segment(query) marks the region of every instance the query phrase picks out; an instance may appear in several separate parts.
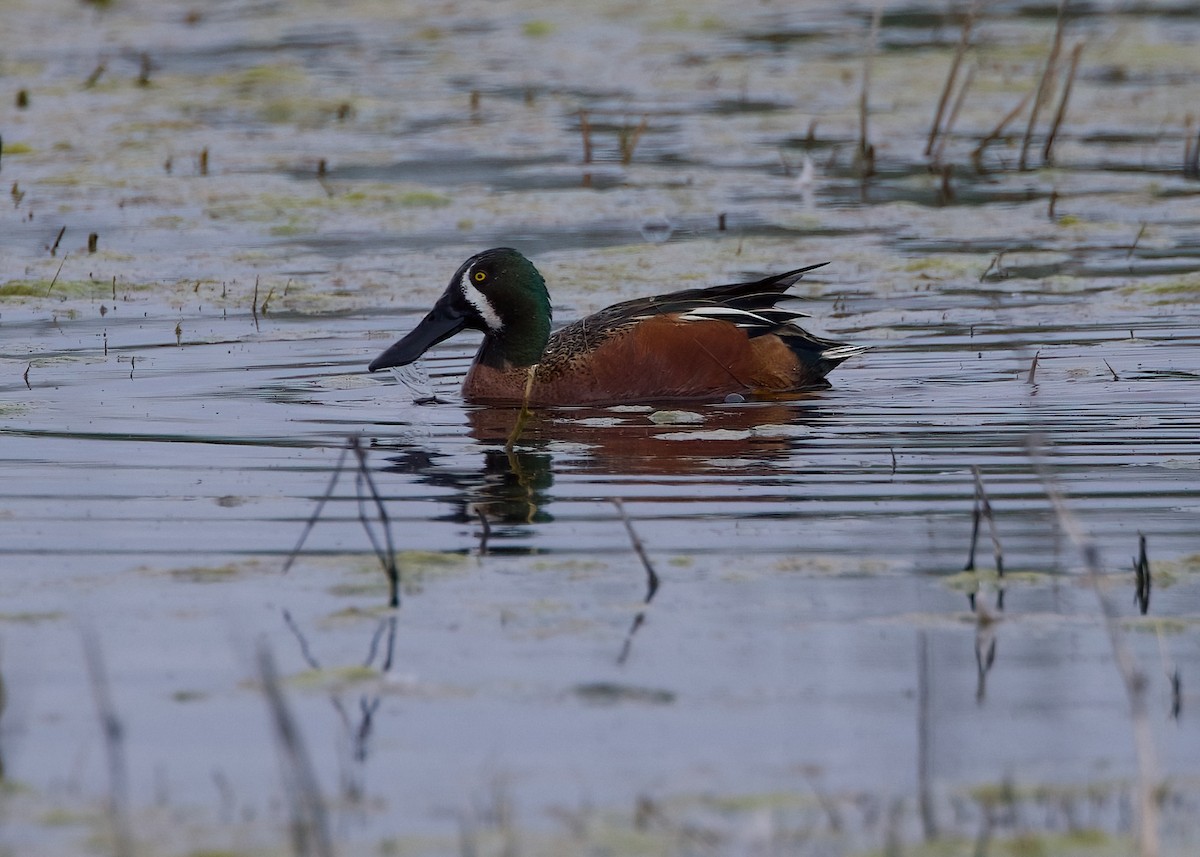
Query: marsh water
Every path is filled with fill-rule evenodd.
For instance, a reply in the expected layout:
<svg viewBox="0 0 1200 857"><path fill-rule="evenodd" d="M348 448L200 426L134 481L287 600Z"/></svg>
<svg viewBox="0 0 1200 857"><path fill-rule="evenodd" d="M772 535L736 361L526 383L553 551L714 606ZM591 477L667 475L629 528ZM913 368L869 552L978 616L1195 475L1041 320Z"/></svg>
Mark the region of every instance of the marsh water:
<svg viewBox="0 0 1200 857"><path fill-rule="evenodd" d="M247 3L6 3L0 37L0 613L0 850L4 853L324 853L469 853L733 854L986 853L990 843L1036 853L1131 853L1139 769L1156 768L1163 853L1192 854L1199 837L1200 755L1195 688L1200 680L1200 180L1189 170L1200 91L1200 10L1193 5L1070 4L1055 81L1018 170L1028 109L972 155L1043 74L1056 26L1054 7L991 3L974 23L956 85L971 81L950 129L924 151L967 8L924 2L875 6L822 4ZM419 319L466 256L496 244L518 247L544 271L562 322L630 297L831 262L798 284L813 332L871 347L833 372L831 389L766 403L673 403L537 411L509 450L516 411L464 406L456 390L478 344L469 334L436 347L422 364L429 399L366 363ZM1116 639L1141 672L1154 758L1134 751L1135 724L1101 601L1116 611ZM388 533L399 561L401 606L394 612L374 548ZM1075 44L1084 45L1048 163L1044 148ZM1132 565L1144 536L1153 586L1139 605ZM857 154L865 66L872 171ZM975 468L987 502L972 572L965 572L978 500Z"/></svg>

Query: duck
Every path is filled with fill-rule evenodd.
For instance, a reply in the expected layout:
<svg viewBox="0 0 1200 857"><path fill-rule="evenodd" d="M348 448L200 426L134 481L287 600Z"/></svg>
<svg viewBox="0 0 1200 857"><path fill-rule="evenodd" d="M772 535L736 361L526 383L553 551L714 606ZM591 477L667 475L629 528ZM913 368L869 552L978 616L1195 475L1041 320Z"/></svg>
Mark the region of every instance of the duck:
<svg viewBox="0 0 1200 857"><path fill-rule="evenodd" d="M809 314L777 305L790 297L786 290L825 262L768 276L754 281L681 290L617 303L554 331L552 327L552 304L544 278L531 261L515 249L504 247L483 251L466 260L454 274L444 292L414 329L369 363L369 372L412 364L435 345L466 329L483 332L483 340L461 387L464 400L471 404L541 406L600 405L685 401L737 401L773 397L829 387L826 375L842 362L863 352L866 348L817 337L794 323Z"/></svg>

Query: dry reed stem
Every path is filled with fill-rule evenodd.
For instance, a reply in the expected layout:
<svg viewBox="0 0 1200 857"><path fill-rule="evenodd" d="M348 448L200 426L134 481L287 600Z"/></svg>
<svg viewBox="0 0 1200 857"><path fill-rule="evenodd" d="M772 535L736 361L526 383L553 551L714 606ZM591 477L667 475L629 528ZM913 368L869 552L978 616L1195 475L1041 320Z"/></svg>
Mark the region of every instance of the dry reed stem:
<svg viewBox="0 0 1200 857"><path fill-rule="evenodd" d="M1043 148L1043 162L1049 165L1052 161L1052 150L1060 125L1064 119L1079 61L1084 44L1082 41L1075 44L1071 53L1070 63L1060 101Z"/></svg>
<svg viewBox="0 0 1200 857"><path fill-rule="evenodd" d="M648 117L644 114L639 124L635 129L623 128L618 137L621 164L626 166L630 164L637 146L648 125Z"/></svg>
<svg viewBox="0 0 1200 857"><path fill-rule="evenodd" d="M939 137L933 159L936 164L941 162L945 146L964 103L966 95L972 85L975 72L975 66L970 66L957 96L952 106L944 128L942 130Z"/></svg>
<svg viewBox="0 0 1200 857"><path fill-rule="evenodd" d="M1001 136L1008 124L1016 118L1028 103L1033 94L1032 90L1026 92L1016 106L1007 114L997 124L981 141L972 154L972 162L978 172L984 172L982 164L982 155L987 146Z"/></svg>
<svg viewBox="0 0 1200 857"><path fill-rule="evenodd" d="M859 102L859 137L858 164L861 176L865 178L874 174L874 150L869 141L869 96L871 69L877 47L883 4L878 2L872 17L864 61Z"/></svg>
<svg viewBox="0 0 1200 857"><path fill-rule="evenodd" d="M1045 67L1036 91L1036 96L1031 111L1022 143L1018 167L1019 171L1026 171L1028 162L1028 152L1041 108L1048 97L1061 49L1066 7L1068 0L1060 0L1058 10L1055 33Z"/></svg>
<svg viewBox="0 0 1200 857"><path fill-rule="evenodd" d="M70 253L65 253L47 289L46 296L48 296L56 283L58 279L64 264Z"/></svg>
<svg viewBox="0 0 1200 857"><path fill-rule="evenodd" d="M591 164L593 160L593 150L591 138L591 128L589 120L589 114L587 110L581 109L579 113L580 128L583 145L583 164Z"/></svg>
<svg viewBox="0 0 1200 857"><path fill-rule="evenodd" d="M978 0L971 5L964 19L960 36L935 113L924 154L928 157L933 152L935 142L938 138L941 121L955 83L962 60L969 46L971 32L978 8ZM944 135L949 133L949 126L940 133ZM952 124L952 118L948 124Z"/></svg>

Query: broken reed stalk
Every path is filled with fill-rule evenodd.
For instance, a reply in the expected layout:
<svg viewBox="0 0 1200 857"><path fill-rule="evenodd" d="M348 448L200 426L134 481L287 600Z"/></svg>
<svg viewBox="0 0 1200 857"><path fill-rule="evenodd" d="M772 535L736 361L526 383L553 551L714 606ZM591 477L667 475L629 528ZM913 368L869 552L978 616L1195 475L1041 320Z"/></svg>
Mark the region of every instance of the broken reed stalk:
<svg viewBox="0 0 1200 857"><path fill-rule="evenodd" d="M1158 788L1160 783L1158 758L1146 703L1147 679L1138 667L1126 642L1120 623L1120 614L1105 595L1102 586L1099 548L1072 513L1062 492L1043 458L1041 437L1030 435L1027 451L1055 513L1059 527L1079 550L1083 558L1087 580L1098 601L1117 669L1123 683L1129 704L1137 770L1137 778L1134 808L1138 857L1158 857L1160 850Z"/></svg>
<svg viewBox="0 0 1200 857"><path fill-rule="evenodd" d="M130 857L133 853L133 841L130 828L128 806L128 773L124 748L124 731L111 696L108 678L98 638L92 630L84 630L83 635L83 652L97 714L101 724L109 778L109 790L107 802L107 813L114 857Z"/></svg>
<svg viewBox="0 0 1200 857"><path fill-rule="evenodd" d="M49 250L51 257L55 256L58 248L67 228L64 224L57 234L56 239L50 247Z"/></svg>
<svg viewBox="0 0 1200 857"><path fill-rule="evenodd" d="M1021 146L1018 169L1024 172L1028 167L1028 152L1041 108L1048 97L1054 75L1056 71L1061 48L1067 0L1059 0L1059 4L1055 32L1048 58L1036 91L1036 96L1034 100Z"/></svg>
<svg viewBox="0 0 1200 857"><path fill-rule="evenodd" d="M85 89L94 87L106 70L106 65L101 61L85 80L83 86Z"/></svg>
<svg viewBox="0 0 1200 857"><path fill-rule="evenodd" d="M1060 126L1065 115L1084 42L1080 41L1072 48L1070 63L1063 88L1062 94L1043 149L1043 162L1047 164L1052 163L1052 149Z"/></svg>
<svg viewBox="0 0 1200 857"><path fill-rule="evenodd" d="M593 151L591 137L591 128L589 120L589 112L582 108L579 112L580 129L583 143L583 164L591 164L593 160Z"/></svg>
<svg viewBox="0 0 1200 857"><path fill-rule="evenodd" d="M1133 242L1130 246L1126 255L1126 259L1130 259L1136 250L1147 228L1147 222L1143 221L1140 225L1138 232Z"/></svg>
<svg viewBox="0 0 1200 857"><path fill-rule="evenodd" d="M55 274L50 283L47 289L46 295L48 296L56 283L64 264L70 253L66 253L60 262Z"/></svg>
<svg viewBox="0 0 1200 857"><path fill-rule="evenodd" d="M952 106L945 125L940 134L935 151L933 159L936 164L941 162L945 146L964 103L966 95L972 85L975 72L975 66L970 66L958 94Z"/></svg>
<svg viewBox="0 0 1200 857"><path fill-rule="evenodd" d="M864 61L859 102L859 132L858 163L860 175L864 179L874 174L874 150L869 141L869 96L871 69L877 45L883 7L882 0L876 6L872 17Z"/></svg>
<svg viewBox="0 0 1200 857"><path fill-rule="evenodd" d="M472 503L468 508L475 513L479 520L481 525L481 530L479 544L477 549L480 556L486 555L491 532L491 528L482 505L477 503Z"/></svg>
<svg viewBox="0 0 1200 857"><path fill-rule="evenodd" d="M618 140L622 165L630 165L634 152L640 140L648 125L648 117L644 114L639 124L635 129L622 128Z"/></svg>
<svg viewBox="0 0 1200 857"><path fill-rule="evenodd" d="M997 276L1002 279L1007 278L1007 274L1002 265L1002 257L1008 250L1002 250L992 259L988 266L980 277L979 282L984 282L988 275L994 268Z"/></svg>
<svg viewBox="0 0 1200 857"><path fill-rule="evenodd" d="M258 314L258 303L259 277L256 276L255 284L252 299L252 315L256 330L256 331L260 330Z"/></svg>
<svg viewBox="0 0 1200 857"><path fill-rule="evenodd" d="M1004 130L1025 108L1034 93L1030 90L1025 93L1015 107L1007 114L997 124L980 142L972 154L972 162L978 172L984 172L982 161L983 153L987 146L1000 137Z"/></svg>
<svg viewBox="0 0 1200 857"><path fill-rule="evenodd" d="M1026 381L1026 383L1032 386L1036 384L1036 371L1038 367L1038 363L1040 354L1040 349L1032 358Z"/></svg>
<svg viewBox="0 0 1200 857"><path fill-rule="evenodd" d="M256 660L260 683L267 703L273 731L277 742L282 776L290 810L293 853L297 855L316 855L320 857L330 857L334 854L325 808L311 760L297 724L285 701L274 659L263 641L258 647Z"/></svg>
<svg viewBox="0 0 1200 857"><path fill-rule="evenodd" d="M935 115L930 131L925 152L926 157L930 156L934 149L935 142L938 138L941 121L953 89L962 60L969 46L971 32L978 7L978 0L972 4L963 21L960 37L947 76L945 84L937 104ZM941 133L949 134L949 127Z"/></svg>

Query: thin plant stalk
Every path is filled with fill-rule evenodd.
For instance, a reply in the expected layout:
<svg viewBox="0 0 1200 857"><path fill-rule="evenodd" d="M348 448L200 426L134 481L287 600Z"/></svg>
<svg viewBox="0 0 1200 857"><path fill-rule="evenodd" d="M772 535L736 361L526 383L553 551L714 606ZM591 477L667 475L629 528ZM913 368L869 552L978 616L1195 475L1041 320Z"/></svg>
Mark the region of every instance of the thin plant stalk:
<svg viewBox="0 0 1200 857"><path fill-rule="evenodd" d="M961 34L947 76L945 83L936 108L935 115L930 131L925 151L927 158L934 150L934 146L939 134L942 118L953 90L961 63L970 43L970 35L978 7L977 0L971 7L964 18ZM944 135L950 133L948 128L940 132Z"/></svg>
<svg viewBox="0 0 1200 857"><path fill-rule="evenodd" d="M968 70L958 94L952 106L945 125L940 134L934 155L935 164L941 162L945 146L964 103L966 95L972 85L975 72L975 66L971 66Z"/></svg>
<svg viewBox="0 0 1200 857"><path fill-rule="evenodd" d="M1062 94L1043 149L1043 162L1049 164L1052 160L1052 150L1060 125L1064 119L1081 53L1084 46L1084 42L1078 42L1072 49L1069 68L1066 77Z"/></svg>
<svg viewBox="0 0 1200 857"><path fill-rule="evenodd" d="M1041 109L1049 95L1052 80L1056 71L1061 49L1067 0L1060 0L1054 37L1044 70L1038 85L1022 143L1018 167L1019 171L1026 171L1028 162L1028 153Z"/></svg>
<svg viewBox="0 0 1200 857"><path fill-rule="evenodd" d="M985 148L1001 136L1008 125L1023 111L1033 95L1033 91L1031 90L1025 93L1015 107L1000 120L997 124L980 142L972 154L972 162L978 172L984 172L982 158Z"/></svg>

